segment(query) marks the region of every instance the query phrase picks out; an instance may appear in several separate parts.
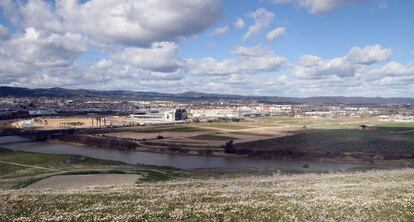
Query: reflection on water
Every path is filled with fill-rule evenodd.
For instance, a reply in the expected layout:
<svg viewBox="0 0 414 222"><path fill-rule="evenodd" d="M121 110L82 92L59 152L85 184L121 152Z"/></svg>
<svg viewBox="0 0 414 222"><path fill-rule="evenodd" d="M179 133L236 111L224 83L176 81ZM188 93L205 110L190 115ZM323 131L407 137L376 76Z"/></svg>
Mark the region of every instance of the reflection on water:
<svg viewBox="0 0 414 222"><path fill-rule="evenodd" d="M161 166L167 166L184 169L215 168L242 169L252 168L265 169L295 170L316 171L346 171L354 169L379 168L378 166L363 164L321 163L323 162L297 161L269 160L261 159L234 158L214 157L201 156L179 155L166 154L146 152L128 151L115 150L68 144L32 141L26 138L15 136L8 136L4 137L0 137L0 146L12 150L57 154L74 154L87 156L95 158L119 161L131 164L139 164ZM306 163L310 168L303 168ZM393 166L385 166L390 169Z"/></svg>

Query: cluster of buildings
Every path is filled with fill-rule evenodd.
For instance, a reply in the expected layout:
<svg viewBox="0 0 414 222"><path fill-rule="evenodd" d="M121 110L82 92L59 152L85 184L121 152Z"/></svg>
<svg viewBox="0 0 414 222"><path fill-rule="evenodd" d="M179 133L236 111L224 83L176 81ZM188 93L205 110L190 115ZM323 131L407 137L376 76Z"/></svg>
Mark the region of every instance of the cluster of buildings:
<svg viewBox="0 0 414 222"><path fill-rule="evenodd" d="M378 117L380 121L393 122L414 122L414 115L381 115Z"/></svg>
<svg viewBox="0 0 414 222"><path fill-rule="evenodd" d="M104 114L108 114L127 115L138 108L135 104L128 101L124 101L108 99L85 99L81 98L77 99L53 98L8 97L0 97L0 119L5 119L22 118L42 116L60 116L83 115L91 113Z"/></svg>
<svg viewBox="0 0 414 222"><path fill-rule="evenodd" d="M134 113L129 115L131 122L142 124L147 124L151 123L154 124L161 123L184 122L188 121L199 122L217 120L238 120L247 117L257 117L282 115L287 116L292 113L293 107L288 105L261 106L256 105L252 106L221 106L197 107L193 106L189 108L167 109L168 108L146 109L142 109Z"/></svg>
<svg viewBox="0 0 414 222"><path fill-rule="evenodd" d="M126 117L129 122L136 124L156 124L191 121L198 122L223 119L234 120L245 118L251 118L269 116L282 116L300 118L310 117L315 118L369 117L377 117L383 121L413 121L414 111L414 106L410 106L396 105L392 106L386 105L370 106L358 105L328 105L306 104L273 104L264 102L250 101L152 101L129 100L127 99L83 98L72 99L64 98L36 98L14 97L0 97L0 119L25 119L41 117L88 116L96 117L121 116ZM21 122L22 126L29 125L29 123Z"/></svg>

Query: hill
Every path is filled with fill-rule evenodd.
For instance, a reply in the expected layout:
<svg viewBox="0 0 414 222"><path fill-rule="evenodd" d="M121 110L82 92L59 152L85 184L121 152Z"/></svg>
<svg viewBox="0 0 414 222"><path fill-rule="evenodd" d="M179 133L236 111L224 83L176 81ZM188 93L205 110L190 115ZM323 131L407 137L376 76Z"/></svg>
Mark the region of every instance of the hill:
<svg viewBox="0 0 414 222"><path fill-rule="evenodd" d="M285 175L277 174L270 176L232 178L200 180L192 179L163 182L140 183L136 185L122 186L93 187L84 189L62 190L18 190L0 191L0 221L414 221L414 169L403 169L401 170L360 172L348 173L320 174Z"/></svg>
<svg viewBox="0 0 414 222"><path fill-rule="evenodd" d="M414 98L383 98L377 97L373 98L363 97L344 97L340 96L326 97L309 97L305 98L291 97L263 96L248 96L224 94L213 94L194 92L187 92L174 94L172 93L145 92L121 90L112 90L104 91L80 89L52 88L40 88L34 89L4 86L0 86L0 96L30 97L71 98L102 98L125 99L159 100L191 100L200 101L211 100L209 101L225 100L256 101L272 103L297 104L339 104L362 105L406 104L410 105L414 105Z"/></svg>

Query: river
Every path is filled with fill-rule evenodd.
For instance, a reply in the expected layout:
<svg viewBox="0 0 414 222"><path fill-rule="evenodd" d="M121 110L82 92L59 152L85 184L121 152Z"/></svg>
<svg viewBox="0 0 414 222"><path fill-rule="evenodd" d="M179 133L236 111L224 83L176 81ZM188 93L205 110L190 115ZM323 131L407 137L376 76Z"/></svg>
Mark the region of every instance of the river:
<svg viewBox="0 0 414 222"><path fill-rule="evenodd" d="M11 150L55 154L70 154L81 155L101 159L111 160L124 162L130 164L138 164L160 166L166 166L183 169L211 169L215 168L238 169L269 169L291 171L304 171L315 172L338 171L346 171L362 169L381 168L397 168L394 166L382 166L366 164L326 163L328 162L296 161L265 159L237 158L216 157L206 156L177 155L147 152L129 151L110 149L106 149L77 145L60 143L44 142L34 141L23 137L15 136L0 137L0 147L6 148ZM309 166L307 169L303 167L305 164Z"/></svg>

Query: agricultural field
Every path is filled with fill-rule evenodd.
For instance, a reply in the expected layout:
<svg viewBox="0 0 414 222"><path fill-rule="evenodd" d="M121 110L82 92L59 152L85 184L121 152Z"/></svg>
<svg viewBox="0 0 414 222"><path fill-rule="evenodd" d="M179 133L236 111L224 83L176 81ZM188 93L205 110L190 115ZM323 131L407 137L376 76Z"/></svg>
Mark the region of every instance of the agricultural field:
<svg viewBox="0 0 414 222"><path fill-rule="evenodd" d="M124 131L112 132L97 135L102 136L127 139L142 141L151 141L161 145L165 144L166 145L182 145L200 147L213 147L218 148L224 145L227 141L232 140L238 143L272 138L275 136L245 133L241 132L240 135L236 129L250 129L253 127L240 127L231 123L228 123L228 128L217 128L220 127L226 126L226 123L208 125L204 124L190 124L175 126L158 126L137 128L133 130L129 129Z"/></svg>
<svg viewBox="0 0 414 222"><path fill-rule="evenodd" d="M0 221L146 221L356 221L414 221L414 169L401 169L400 170L321 174L300 174L290 175L277 173L270 176L250 176L235 178L211 179L197 179L175 180L164 182L147 182L134 185L89 187L82 189L58 190L54 189L38 190L29 189L0 191Z"/></svg>

